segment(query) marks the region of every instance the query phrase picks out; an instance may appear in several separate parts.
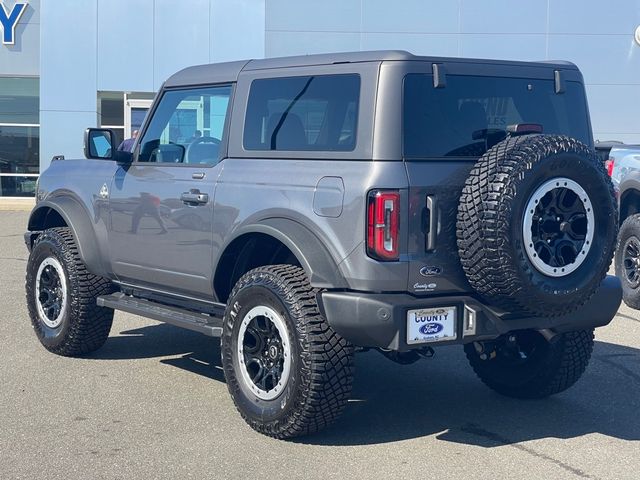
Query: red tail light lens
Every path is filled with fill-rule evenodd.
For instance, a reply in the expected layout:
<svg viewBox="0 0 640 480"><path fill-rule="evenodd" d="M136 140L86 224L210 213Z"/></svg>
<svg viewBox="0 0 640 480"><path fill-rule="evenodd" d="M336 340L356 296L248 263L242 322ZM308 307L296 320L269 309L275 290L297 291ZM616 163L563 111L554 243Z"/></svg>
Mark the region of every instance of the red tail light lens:
<svg viewBox="0 0 640 480"><path fill-rule="evenodd" d="M398 192L394 191L371 191L368 197L367 214L367 252L370 257L380 260L387 261L399 260L399 229L400 207L400 197Z"/></svg>
<svg viewBox="0 0 640 480"><path fill-rule="evenodd" d="M611 178L613 172L615 161L616 160L612 157L609 157L609 159L605 161L605 166L608 174Z"/></svg>

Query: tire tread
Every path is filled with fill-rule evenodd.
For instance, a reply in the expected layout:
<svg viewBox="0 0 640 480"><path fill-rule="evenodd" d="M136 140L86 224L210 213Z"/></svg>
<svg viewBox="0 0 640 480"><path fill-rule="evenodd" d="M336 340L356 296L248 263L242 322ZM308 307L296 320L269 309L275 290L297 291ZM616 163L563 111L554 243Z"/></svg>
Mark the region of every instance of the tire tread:
<svg viewBox="0 0 640 480"><path fill-rule="evenodd" d="M284 420L266 423L252 418L243 411L236 399L234 385L237 381L230 362L224 362L229 390L236 406L243 419L255 430L266 435L282 439L291 438L316 432L332 423L344 410L351 392L353 380L353 361L354 347L332 329L319 310L317 299L318 289L311 286L303 269L296 266L283 264L259 267L243 275L231 291L229 306L238 292L251 286L260 285L270 286L272 290L282 292L281 298L296 323L297 334L303 347L301 354L301 392L291 415L287 415ZM230 359L233 353L231 349L229 316L225 314L225 327L228 331L223 337L223 355Z"/></svg>
<svg viewBox="0 0 640 480"><path fill-rule="evenodd" d="M526 254L522 248L519 253L511 244L516 241L509 233L514 214L512 210L517 192L517 181L546 159L559 152L569 152L580 156L587 164L591 164L595 180L606 184L611 198L611 218L607 220L614 232L608 234L615 238L616 209L612 185L601 162L590 148L577 140L563 135L523 135L509 138L497 144L481 157L471 171L464 185L458 208L456 234L459 255L463 269L470 284L487 302L512 313L527 315L560 316L575 310L590 298L607 273L613 254L613 247L608 245L601 253L602 257L587 286L579 291L569 289L555 294L564 297L562 301L552 303L541 300L537 293L549 288L543 281L531 281L533 268L528 262L522 260Z"/></svg>

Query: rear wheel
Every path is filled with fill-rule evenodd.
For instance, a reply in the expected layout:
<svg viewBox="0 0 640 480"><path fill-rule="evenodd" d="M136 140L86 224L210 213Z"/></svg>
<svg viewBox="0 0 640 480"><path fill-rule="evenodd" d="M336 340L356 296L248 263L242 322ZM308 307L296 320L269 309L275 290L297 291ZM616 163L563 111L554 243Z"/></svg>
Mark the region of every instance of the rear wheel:
<svg viewBox="0 0 640 480"><path fill-rule="evenodd" d="M113 310L97 306L96 297L113 292L113 285L106 279L89 273L79 254L71 229L59 227L44 231L37 239L28 259L26 281L26 298L31 321L35 332L42 345L50 351L59 355L72 356L89 353L101 347L107 339L113 321Z"/></svg>
<svg viewBox="0 0 640 480"><path fill-rule="evenodd" d="M640 309L640 213L629 217L625 220L620 230L615 258L615 265L616 275L620 278L623 289L623 300L630 308Z"/></svg>
<svg viewBox="0 0 640 480"><path fill-rule="evenodd" d="M228 300L224 320L222 343L222 361L228 388L238 410L247 423L258 432L277 438L288 438L315 432L331 423L343 410L350 395L353 376L353 347L333 330L319 311L316 299L317 290L312 288L303 269L290 265L277 265L257 268L243 275L235 286Z"/></svg>
<svg viewBox="0 0 640 480"><path fill-rule="evenodd" d="M545 338L541 333L533 330L523 330L504 335L493 341L477 342L465 345L464 349L471 366L482 382L495 391L506 396L527 399L543 398L564 391L574 384L584 372L588 364L594 344L593 329L555 335L550 339Z"/></svg>

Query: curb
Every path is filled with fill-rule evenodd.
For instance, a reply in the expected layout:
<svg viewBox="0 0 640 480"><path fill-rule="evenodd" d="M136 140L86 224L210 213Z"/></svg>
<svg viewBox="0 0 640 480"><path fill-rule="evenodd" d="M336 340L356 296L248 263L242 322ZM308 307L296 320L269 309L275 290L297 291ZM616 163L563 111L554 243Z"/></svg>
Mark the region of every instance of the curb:
<svg viewBox="0 0 640 480"><path fill-rule="evenodd" d="M35 199L18 199L0 198L0 211L19 211L28 212L32 210L35 205Z"/></svg>

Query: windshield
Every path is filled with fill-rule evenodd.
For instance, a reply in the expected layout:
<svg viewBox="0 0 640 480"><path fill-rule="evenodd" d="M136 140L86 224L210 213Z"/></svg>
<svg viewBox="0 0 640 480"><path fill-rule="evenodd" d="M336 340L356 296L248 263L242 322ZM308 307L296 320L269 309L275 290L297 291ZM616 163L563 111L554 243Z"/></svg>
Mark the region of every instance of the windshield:
<svg viewBox="0 0 640 480"><path fill-rule="evenodd" d="M483 155L487 150L507 136L507 126L522 123L542 125L543 133L568 135L588 144L592 143L583 85L577 82L566 82L566 92L556 95L554 80L448 75L446 88L434 88L432 74L408 74L404 81L404 156L408 159L420 159L438 157L475 157Z"/></svg>

